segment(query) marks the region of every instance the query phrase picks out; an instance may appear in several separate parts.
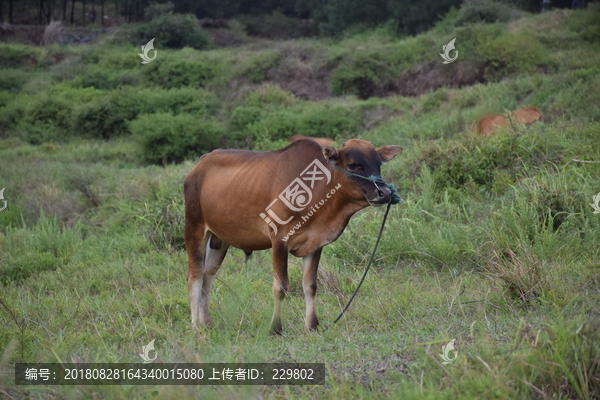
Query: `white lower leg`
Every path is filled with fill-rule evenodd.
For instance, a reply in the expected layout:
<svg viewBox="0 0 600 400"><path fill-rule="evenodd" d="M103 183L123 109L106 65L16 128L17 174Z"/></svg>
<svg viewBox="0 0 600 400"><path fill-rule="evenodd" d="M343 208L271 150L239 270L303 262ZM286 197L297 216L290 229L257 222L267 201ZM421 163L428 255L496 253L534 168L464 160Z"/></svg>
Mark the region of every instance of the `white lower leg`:
<svg viewBox="0 0 600 400"><path fill-rule="evenodd" d="M203 279L201 278L190 278L194 279L189 285L189 297L191 310L192 322L194 327L198 327L203 321L201 318L201 312L200 314L201 306L202 291Z"/></svg>

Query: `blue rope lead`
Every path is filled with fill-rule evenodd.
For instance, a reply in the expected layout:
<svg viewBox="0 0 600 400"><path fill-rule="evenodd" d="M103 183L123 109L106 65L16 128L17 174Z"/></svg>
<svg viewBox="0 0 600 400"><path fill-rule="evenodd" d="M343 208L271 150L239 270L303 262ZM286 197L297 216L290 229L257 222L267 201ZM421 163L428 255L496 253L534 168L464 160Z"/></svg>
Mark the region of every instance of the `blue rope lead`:
<svg viewBox="0 0 600 400"><path fill-rule="evenodd" d="M338 317L334 320L333 324L337 323L341 318L349 307L363 283L372 264L379 243L382 235L390 208L392 204L398 204L401 200L401 198L397 192L394 185L386 183L381 177L377 177L373 175L366 177L351 173L337 166L335 166L345 172L347 175L359 177L371 181L376 185L376 182L385 183L390 189L392 193L391 196L391 200L387 207L379 232L374 248L366 268L358 285L347 304ZM326 327L323 331L327 330Z"/></svg>

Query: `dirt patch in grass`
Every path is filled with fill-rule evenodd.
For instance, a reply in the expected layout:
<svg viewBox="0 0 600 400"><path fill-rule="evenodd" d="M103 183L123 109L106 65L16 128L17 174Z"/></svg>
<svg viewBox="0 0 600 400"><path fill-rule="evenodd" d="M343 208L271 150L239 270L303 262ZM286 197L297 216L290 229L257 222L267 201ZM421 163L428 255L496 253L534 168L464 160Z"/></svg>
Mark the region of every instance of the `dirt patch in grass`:
<svg viewBox="0 0 600 400"><path fill-rule="evenodd" d="M485 82L483 75L484 68L476 63L466 61L462 62L458 61L450 64L443 64L441 61L434 60L420 63L411 69L405 70L395 79L383 85L374 92L374 95L380 97L399 94L405 96L419 96L442 87L457 88Z"/></svg>
<svg viewBox="0 0 600 400"><path fill-rule="evenodd" d="M330 86L328 82L328 78L331 71L330 69L321 68L316 70L307 65L300 64L291 68L279 69L274 69L267 72L267 79L278 84L284 89L292 93L299 98L306 100L317 101L332 97L331 96Z"/></svg>

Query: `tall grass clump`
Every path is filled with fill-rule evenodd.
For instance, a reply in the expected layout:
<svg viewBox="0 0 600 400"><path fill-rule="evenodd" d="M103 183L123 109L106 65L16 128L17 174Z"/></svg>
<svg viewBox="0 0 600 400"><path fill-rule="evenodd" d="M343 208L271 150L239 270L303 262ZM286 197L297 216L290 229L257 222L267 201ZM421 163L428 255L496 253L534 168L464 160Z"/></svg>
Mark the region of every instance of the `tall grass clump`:
<svg viewBox="0 0 600 400"><path fill-rule="evenodd" d="M68 262L78 249L83 239L82 224L78 222L71 227L59 224L55 217L47 217L42 215L31 228L25 227L7 227L5 237L5 245L13 250L8 253L4 253L0 259L3 265L0 269L0 283L5 284L9 282L20 282L35 273L55 269ZM19 247L21 251L13 251Z"/></svg>

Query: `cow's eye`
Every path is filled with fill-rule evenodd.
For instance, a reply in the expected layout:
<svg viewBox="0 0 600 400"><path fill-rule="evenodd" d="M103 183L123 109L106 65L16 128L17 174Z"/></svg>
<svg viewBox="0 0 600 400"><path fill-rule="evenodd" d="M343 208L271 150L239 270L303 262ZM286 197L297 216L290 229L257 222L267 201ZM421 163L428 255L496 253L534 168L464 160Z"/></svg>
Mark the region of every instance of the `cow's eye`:
<svg viewBox="0 0 600 400"><path fill-rule="evenodd" d="M357 165L354 163L349 163L348 166L348 168L352 170L356 169Z"/></svg>

